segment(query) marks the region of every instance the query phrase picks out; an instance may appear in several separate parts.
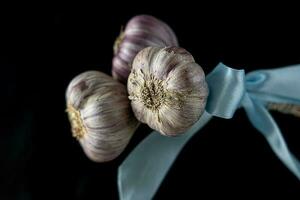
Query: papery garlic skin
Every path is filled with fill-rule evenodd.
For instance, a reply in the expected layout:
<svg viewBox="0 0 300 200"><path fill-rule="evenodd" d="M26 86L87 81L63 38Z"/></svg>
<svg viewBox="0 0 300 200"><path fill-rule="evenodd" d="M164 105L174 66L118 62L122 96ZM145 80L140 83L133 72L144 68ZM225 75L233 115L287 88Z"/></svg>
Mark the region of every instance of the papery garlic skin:
<svg viewBox="0 0 300 200"><path fill-rule="evenodd" d="M109 76L103 73L95 71L89 71L81 74L74 78L69 85L66 92L67 110L71 124L73 136L78 139L86 155L92 160L96 162L103 162L112 160L118 156L123 151L139 124L132 112L128 98L126 87Z"/></svg>
<svg viewBox="0 0 300 200"><path fill-rule="evenodd" d="M121 82L126 83L129 74L131 69L131 65L134 58L139 51L146 47L151 46L163 47L170 46L178 46L177 38L171 28L165 23L152 16L146 15L139 15L134 17L129 21L124 30L117 39L114 46L114 56L112 64L112 73L113 77Z"/></svg>
<svg viewBox="0 0 300 200"><path fill-rule="evenodd" d="M164 48L154 47L148 47L139 52L134 59L131 72L128 79L127 87L133 111L137 119L142 122L148 124L148 126L166 136L174 136L182 134L192 126L200 117L204 111L208 94L208 88L203 70L194 60L191 54L182 48L176 47L168 47Z"/></svg>

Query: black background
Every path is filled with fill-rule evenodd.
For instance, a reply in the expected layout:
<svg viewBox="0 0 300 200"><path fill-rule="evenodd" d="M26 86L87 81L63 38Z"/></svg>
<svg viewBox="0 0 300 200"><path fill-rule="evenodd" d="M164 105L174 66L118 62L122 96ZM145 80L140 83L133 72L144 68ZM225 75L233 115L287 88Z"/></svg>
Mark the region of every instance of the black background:
<svg viewBox="0 0 300 200"><path fill-rule="evenodd" d="M128 154L151 130L144 125L139 128L128 147L122 155L112 162L99 164L89 161L84 155L77 141L71 137L70 127L65 111L65 90L70 80L76 75L87 70L100 70L110 75L113 43L123 25L133 16L139 14L151 14L168 23L178 36L180 45L190 51L207 74L221 61L234 68L243 68L247 71L263 68L271 68L300 63L299 47L300 43L299 15L292 7L286 8L280 5L276 10L272 4L265 7L246 5L226 9L221 6L194 5L184 2L163 5L152 2L141 2L130 5L117 3L111 6L96 5L86 8L80 5L75 8L68 6L27 4L18 8L14 5L10 7L1 6L1 19L0 70L1 102L0 141L0 199L56 199L64 197L71 199L118 199L116 180L117 167ZM185 147L160 188L155 199L186 199L237 198L271 196L283 196L289 199L299 199L300 183L275 156L262 136L250 125L243 110L238 110L232 120L214 119L198 134ZM272 113L282 130L291 150L300 159L299 118L277 113Z"/></svg>

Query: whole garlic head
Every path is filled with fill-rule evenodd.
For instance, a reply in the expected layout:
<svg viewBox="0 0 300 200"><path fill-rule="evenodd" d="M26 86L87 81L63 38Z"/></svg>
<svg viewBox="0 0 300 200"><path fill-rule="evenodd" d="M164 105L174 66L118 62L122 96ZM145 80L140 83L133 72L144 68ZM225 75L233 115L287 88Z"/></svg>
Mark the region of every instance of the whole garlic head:
<svg viewBox="0 0 300 200"><path fill-rule="evenodd" d="M154 17L147 15L139 15L132 18L127 24L124 31L122 31L120 35L115 42L114 47L114 56L112 64L112 74L114 78L126 84L129 73L131 69L131 65L134 58L139 51L146 47L151 46L163 47L170 46L178 46L177 38L171 28L165 23L161 21Z"/></svg>
<svg viewBox="0 0 300 200"><path fill-rule="evenodd" d="M89 71L81 74L74 78L69 85L66 92L67 110L72 129L73 136L78 139L86 155L92 160L96 162L102 162L109 161L115 158L123 151L137 127L139 123L135 118L132 112L128 98L126 87L109 76L103 73L95 71Z"/></svg>
<svg viewBox="0 0 300 200"><path fill-rule="evenodd" d="M138 53L134 59L131 72L129 76L127 85L129 96L134 114L139 121L148 124L148 126L164 135L171 136L175 136L181 134L191 127L200 117L204 111L208 94L208 88L203 70L194 60L191 54L182 48L176 47L168 47L164 48L154 47L147 47Z"/></svg>

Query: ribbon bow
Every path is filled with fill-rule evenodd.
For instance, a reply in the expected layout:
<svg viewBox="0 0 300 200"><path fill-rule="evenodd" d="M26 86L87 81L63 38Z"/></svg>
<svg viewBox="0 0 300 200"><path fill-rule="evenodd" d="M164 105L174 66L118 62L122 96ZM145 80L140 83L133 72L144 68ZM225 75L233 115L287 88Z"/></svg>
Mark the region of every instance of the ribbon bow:
<svg viewBox="0 0 300 200"><path fill-rule="evenodd" d="M276 155L295 176L300 180L300 164L294 155L290 152L279 128L269 112L267 108L270 103L293 105L300 105L300 65L291 66L287 67L269 70L259 70L249 73L245 76L244 70L238 70L230 68L221 63L206 77L210 91L207 103L206 110L199 120L184 134L178 137L172 138L165 137L154 131L147 137L134 149L120 166L118 172L118 184L120 200L143 199L152 199L161 183L181 150L190 138L196 133L214 116L228 119L232 117L237 109L241 107L244 108L251 123L265 138Z"/></svg>

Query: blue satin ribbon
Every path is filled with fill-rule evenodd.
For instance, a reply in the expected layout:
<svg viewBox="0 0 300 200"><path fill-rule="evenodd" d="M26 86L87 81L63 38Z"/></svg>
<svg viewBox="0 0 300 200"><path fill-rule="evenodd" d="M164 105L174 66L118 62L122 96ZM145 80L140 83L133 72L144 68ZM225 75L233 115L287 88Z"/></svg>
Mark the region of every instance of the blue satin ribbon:
<svg viewBox="0 0 300 200"><path fill-rule="evenodd" d="M295 176L300 180L300 164L296 157L290 152L279 128L267 109L266 106L268 102L293 104L300 105L300 65L293 66L269 70L260 70L249 73L245 76L244 70L238 70L230 68L221 63L206 77L210 91L207 103L206 111L199 120L183 136L172 138L161 136L158 132L154 131L138 145L129 155L120 166L118 170L118 181L119 195L121 200L143 199L152 199L170 168L183 147L189 140L195 134L214 116L228 119L232 117L237 109L241 107L244 108L251 123L265 138L276 155Z"/></svg>

